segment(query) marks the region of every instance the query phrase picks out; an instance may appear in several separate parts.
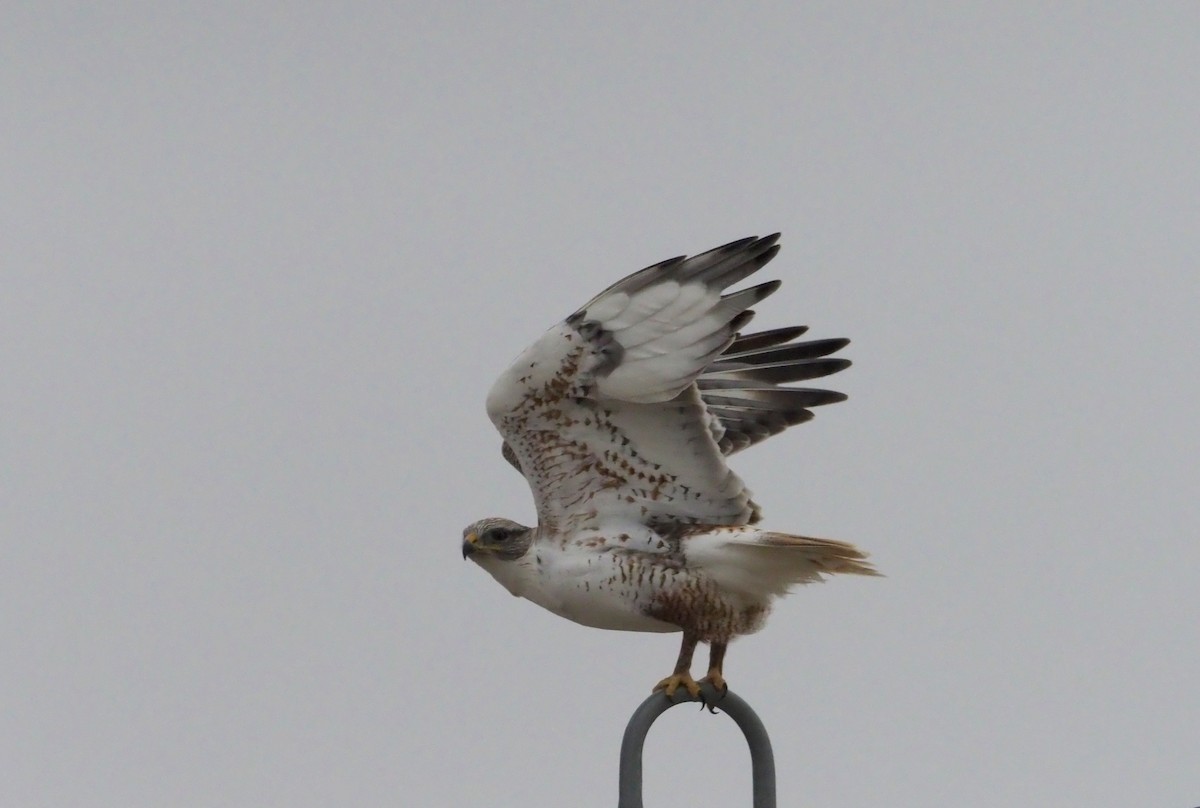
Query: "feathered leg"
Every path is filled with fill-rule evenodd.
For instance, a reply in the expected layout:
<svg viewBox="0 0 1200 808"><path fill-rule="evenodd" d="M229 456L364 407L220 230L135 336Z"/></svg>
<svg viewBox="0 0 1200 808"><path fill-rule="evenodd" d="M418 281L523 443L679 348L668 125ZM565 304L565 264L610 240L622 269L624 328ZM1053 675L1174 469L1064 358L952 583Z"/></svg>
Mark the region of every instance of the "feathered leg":
<svg viewBox="0 0 1200 808"><path fill-rule="evenodd" d="M668 698L672 698L678 687L682 685L693 697L698 697L700 693L700 685L691 677L690 670L693 656L698 640L696 636L684 630L681 647L673 674L659 682L655 687L654 691L662 690Z"/></svg>

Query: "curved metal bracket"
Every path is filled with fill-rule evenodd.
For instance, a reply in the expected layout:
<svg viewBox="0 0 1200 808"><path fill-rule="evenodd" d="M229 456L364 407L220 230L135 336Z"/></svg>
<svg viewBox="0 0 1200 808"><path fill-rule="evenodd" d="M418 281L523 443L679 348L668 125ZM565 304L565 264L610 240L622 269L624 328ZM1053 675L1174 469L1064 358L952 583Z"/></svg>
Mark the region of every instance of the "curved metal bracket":
<svg viewBox="0 0 1200 808"><path fill-rule="evenodd" d="M624 732L620 755L618 808L644 808L642 798L642 754L646 736L653 722L665 711L678 704L692 702L702 702L728 714L738 725L745 737L751 753L753 788L753 808L776 808L776 791L774 759L769 737L763 724L753 709L743 700L728 690L722 697L709 684L704 684L700 697L693 697L684 690L670 699L662 693L654 693L635 710Z"/></svg>

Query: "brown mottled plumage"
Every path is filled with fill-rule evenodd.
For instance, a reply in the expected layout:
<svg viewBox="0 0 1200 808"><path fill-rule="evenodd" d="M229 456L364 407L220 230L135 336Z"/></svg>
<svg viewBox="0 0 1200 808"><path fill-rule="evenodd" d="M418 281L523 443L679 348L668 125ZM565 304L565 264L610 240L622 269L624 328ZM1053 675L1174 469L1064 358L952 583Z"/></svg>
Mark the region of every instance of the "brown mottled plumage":
<svg viewBox="0 0 1200 808"><path fill-rule="evenodd" d="M760 629L775 597L829 573L875 574L860 551L846 543L773 532L756 527L762 513L741 480L727 466L725 457L812 417L811 408L845 399L842 393L784 385L836 373L850 362L829 356L849 343L844 338L796 342L807 328L798 326L740 336L753 314L750 307L778 289L778 280L724 295L723 290L757 271L777 254L778 235L737 241L693 257L667 260L621 279L533 343L498 380L488 395L488 412L504 439L503 456L529 480L539 519L535 529L497 518L481 520L464 530L463 551L513 593L586 626L641 631L683 631L683 641L674 673L658 685L670 695L679 685L698 693L689 665L697 642L712 645L708 680L722 690L725 647L733 638Z"/></svg>

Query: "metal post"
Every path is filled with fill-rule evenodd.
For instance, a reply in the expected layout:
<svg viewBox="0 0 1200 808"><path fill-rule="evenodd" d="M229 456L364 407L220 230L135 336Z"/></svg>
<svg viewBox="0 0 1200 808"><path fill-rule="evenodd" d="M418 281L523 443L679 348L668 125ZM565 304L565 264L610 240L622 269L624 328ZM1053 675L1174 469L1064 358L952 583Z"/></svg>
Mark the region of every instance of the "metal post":
<svg viewBox="0 0 1200 808"><path fill-rule="evenodd" d="M776 808L775 772L773 754L768 734L759 717L747 703L730 691L720 696L709 684L704 684L701 695L695 698L681 688L671 700L662 693L654 693L635 710L624 732L620 755L618 808L644 808L642 797L642 755L645 738L653 722L664 712L677 704L700 701L718 707L735 721L743 732L751 753L753 788L753 808Z"/></svg>

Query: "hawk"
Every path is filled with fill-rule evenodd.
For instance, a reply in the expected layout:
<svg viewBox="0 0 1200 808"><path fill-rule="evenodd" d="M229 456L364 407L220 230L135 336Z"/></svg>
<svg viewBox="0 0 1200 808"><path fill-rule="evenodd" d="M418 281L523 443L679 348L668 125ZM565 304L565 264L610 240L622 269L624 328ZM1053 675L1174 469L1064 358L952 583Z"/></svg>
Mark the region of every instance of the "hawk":
<svg viewBox="0 0 1200 808"><path fill-rule="evenodd" d="M784 385L826 376L848 367L849 360L832 357L849 339L795 340L808 330L802 325L741 335L754 313L749 309L780 288L776 280L723 295L724 290L758 271L777 254L779 234L741 239L692 257L677 257L648 267L618 281L534 342L496 381L487 398L487 412L503 438L502 455L529 481L538 515L536 528L502 518L481 519L464 529L462 552L510 591L576 623L604 629L683 633L675 670L654 687L672 697L681 686L697 698L705 681L724 694L723 660L730 640L761 628L773 601L795 585L822 580L824 573L876 574L863 553L849 543L777 532L759 526L760 509L726 460L730 455L813 417L812 408L846 399L840 392ZM690 674L693 654L698 643L710 644L709 673L698 683Z"/></svg>

